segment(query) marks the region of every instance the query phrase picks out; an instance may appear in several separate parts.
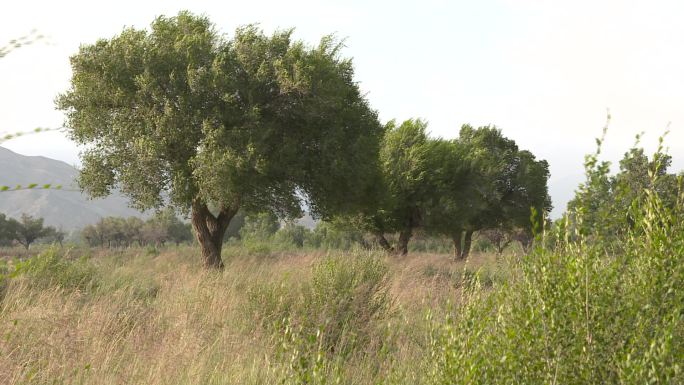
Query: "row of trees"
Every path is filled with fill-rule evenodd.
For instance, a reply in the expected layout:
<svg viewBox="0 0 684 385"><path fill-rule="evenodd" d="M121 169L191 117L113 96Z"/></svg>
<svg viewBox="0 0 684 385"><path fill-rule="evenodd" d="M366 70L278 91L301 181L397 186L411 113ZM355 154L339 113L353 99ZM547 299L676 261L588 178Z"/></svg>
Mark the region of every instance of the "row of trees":
<svg viewBox="0 0 684 385"><path fill-rule="evenodd" d="M13 218L9 218L4 214L0 214L0 245L7 246L11 245L15 242L21 244L28 250L33 243L40 240L47 240L62 243L65 237L64 233L51 226L44 226L44 222L43 218L35 218L27 214L23 214L19 220Z"/></svg>
<svg viewBox="0 0 684 385"><path fill-rule="evenodd" d="M123 218L119 217L107 217L100 220L97 224L86 226L81 233L83 240L91 246L124 247L129 247L133 245L150 245L161 246L167 243L189 243L193 239L190 225L179 220L173 209L167 209L158 212L151 218L146 221L136 217Z"/></svg>
<svg viewBox="0 0 684 385"><path fill-rule="evenodd" d="M300 217L303 199L314 216L351 221L376 234L383 247L405 253L413 231L420 227L453 237L459 258L466 255L473 232L484 229L526 228L531 206L541 214L550 208L546 186L549 167L518 147L493 127L464 127L458 140L430 139L421 120L383 126L356 83L351 60L340 56L341 44L326 36L314 47L292 39L292 30L279 31L268 37L255 26L240 27L231 39L219 34L209 19L183 12L175 17L158 17L148 31L129 28L114 38L83 46L71 59L73 74L70 89L57 98L57 107L67 114L66 127L71 138L85 147L79 181L81 187L93 197L105 196L116 187L129 196L136 207L144 209L169 205L189 215L207 267L222 268L221 251L225 233L238 210L250 213L268 211L282 217ZM393 248L382 235L388 232L399 232L399 242Z"/></svg>
<svg viewBox="0 0 684 385"><path fill-rule="evenodd" d="M374 209L357 217L362 227L375 234L380 245L389 251L406 254L408 250L408 243L416 229L422 228L426 233L450 237L453 241L455 258L464 258L468 255L474 232L484 230L503 247L506 241L497 239L504 236L517 239L527 249L533 238L533 223L540 222L551 207L547 186L549 175L548 162L537 160L532 153L518 148L514 141L503 136L500 130L489 126L476 128L466 125L462 127L458 138L451 140L429 138L426 123L420 120L408 120L399 125L389 122L380 153L381 193ZM391 245L385 238L385 233L399 233L397 245Z"/></svg>

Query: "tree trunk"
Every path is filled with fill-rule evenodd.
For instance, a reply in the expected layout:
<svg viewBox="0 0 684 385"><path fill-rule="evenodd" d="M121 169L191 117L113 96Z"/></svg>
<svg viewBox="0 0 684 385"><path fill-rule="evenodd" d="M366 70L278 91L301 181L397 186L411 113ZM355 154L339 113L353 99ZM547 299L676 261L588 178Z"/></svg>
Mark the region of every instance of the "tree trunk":
<svg viewBox="0 0 684 385"><path fill-rule="evenodd" d="M378 243L382 248L384 250L387 252L393 253L394 251L393 247L391 246L387 240L382 232L376 232L375 235L376 239Z"/></svg>
<svg viewBox="0 0 684 385"><path fill-rule="evenodd" d="M529 253L530 250L532 245L532 239L524 239L519 240L519 244L520 243L524 253L526 254Z"/></svg>
<svg viewBox="0 0 684 385"><path fill-rule="evenodd" d="M454 257L457 261L461 259L463 255L462 240L463 236L463 232L461 230L457 230L452 236L452 238L454 246Z"/></svg>
<svg viewBox="0 0 684 385"><path fill-rule="evenodd" d="M221 258L221 254L224 235L231 220L237 211L237 207L233 208L228 208L222 207L218 216L214 216L210 211L205 203L195 200L192 205L192 216L191 220L201 251L204 267L209 268L223 269L224 265Z"/></svg>
<svg viewBox="0 0 684 385"><path fill-rule="evenodd" d="M495 245L496 250L497 258L502 255L503 251L503 250L505 247L504 242L501 240L499 240Z"/></svg>
<svg viewBox="0 0 684 385"><path fill-rule="evenodd" d="M397 253L402 256L404 256L408 254L408 244L410 239L412 235L412 233L411 229L407 229L409 230L404 230L400 232L399 237L397 248Z"/></svg>
<svg viewBox="0 0 684 385"><path fill-rule="evenodd" d="M463 248L461 257L462 259L466 259L469 255L469 253L471 248L473 231L468 229L465 233L465 235L463 243Z"/></svg>

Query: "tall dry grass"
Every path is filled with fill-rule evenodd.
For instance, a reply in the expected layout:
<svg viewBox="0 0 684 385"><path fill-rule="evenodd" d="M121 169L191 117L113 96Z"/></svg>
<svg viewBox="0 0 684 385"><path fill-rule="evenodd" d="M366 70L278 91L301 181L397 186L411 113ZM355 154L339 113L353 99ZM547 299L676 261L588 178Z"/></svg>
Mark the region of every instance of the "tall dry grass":
<svg viewBox="0 0 684 385"><path fill-rule="evenodd" d="M28 261L4 269L13 273L0 284L3 288L0 306L0 384L169 384L378 383L420 383L419 365L429 350L429 327L424 319L427 308L440 307L457 298L464 267L438 255L415 255L399 260L360 250L344 255L325 255L321 252L256 255L231 248L224 273L203 270L193 247L165 249L159 254L138 250L95 252L88 258L52 249ZM260 294L266 288L277 288L276 298ZM489 265L488 257L476 257L471 260ZM313 326L328 322L331 327L319 330ZM287 302L287 309L277 307L272 302ZM378 302L371 311L367 302ZM344 283L353 275L355 284ZM352 299L365 295L362 303ZM350 347L343 355L343 345Z"/></svg>

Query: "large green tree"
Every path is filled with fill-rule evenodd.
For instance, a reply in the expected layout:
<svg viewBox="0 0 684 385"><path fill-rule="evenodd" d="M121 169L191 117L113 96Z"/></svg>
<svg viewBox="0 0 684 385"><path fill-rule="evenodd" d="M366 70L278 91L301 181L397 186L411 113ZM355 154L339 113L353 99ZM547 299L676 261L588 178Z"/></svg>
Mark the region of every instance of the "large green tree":
<svg viewBox="0 0 684 385"><path fill-rule="evenodd" d="M162 206L167 202L180 209L189 210L206 267L222 267L221 250L224 231L239 208L251 211L269 210L283 216L298 216L303 197L313 212L323 217L336 213L355 210L372 198L370 178L374 173L382 128L354 80L351 60L340 57L340 45L327 36L314 48L293 40L289 29L267 36L255 26L240 27L231 39L221 36L207 18L182 12L175 17L158 17L148 31L129 28L113 38L82 46L71 59L73 73L71 88L57 99L58 108L66 112L66 125L70 137L85 147L79 181L82 188L93 196L105 196L117 187L130 197L135 206L142 209Z"/></svg>
<svg viewBox="0 0 684 385"><path fill-rule="evenodd" d="M409 119L398 125L393 120L387 124L385 135L380 153L381 175L378 185L380 190L371 215L362 215L361 227L375 234L379 244L385 249L403 255L408 254L408 244L416 230L426 228L427 222L437 218L442 219L442 214L431 216L431 210L446 192L444 185L454 186L453 181L462 181L465 170L463 166L460 148L456 141L430 138L427 132L427 123L419 119ZM398 233L396 247L392 246L385 237L385 233Z"/></svg>
<svg viewBox="0 0 684 385"><path fill-rule="evenodd" d="M513 140L504 137L499 129L489 126L475 128L464 124L451 150L441 163L443 176L438 178L439 183L435 185L437 199L428 208L426 218L426 226L430 231L450 236L454 243L454 254L456 258L466 258L469 253L474 232L482 230L495 230L497 233L515 231L531 235L533 222L540 221L551 208L547 185L549 176L548 163L542 160L537 160L533 154L528 151L521 151ZM530 217L533 212L538 214L537 218Z"/></svg>
<svg viewBox="0 0 684 385"><path fill-rule="evenodd" d="M359 221L361 226L375 235L381 247L404 256L408 251L408 244L416 228L422 226L423 212L426 202L434 195L433 180L435 165L433 154L438 141L429 138L427 132L427 123L419 119L409 119L398 125L395 121L388 122L380 153L380 175L378 179L379 193L371 208L364 213ZM398 233L398 241L395 248L385 238L385 233Z"/></svg>
<svg viewBox="0 0 684 385"><path fill-rule="evenodd" d="M437 168L433 171L435 175L432 190L432 198L426 206L424 219L427 232L433 234L446 236L453 240L455 258L461 258L463 253L463 245L464 232L470 221L483 206L484 202L478 186L482 178L481 171L475 167L472 157L467 154L470 149L457 138L441 145L441 151L434 157L439 160Z"/></svg>

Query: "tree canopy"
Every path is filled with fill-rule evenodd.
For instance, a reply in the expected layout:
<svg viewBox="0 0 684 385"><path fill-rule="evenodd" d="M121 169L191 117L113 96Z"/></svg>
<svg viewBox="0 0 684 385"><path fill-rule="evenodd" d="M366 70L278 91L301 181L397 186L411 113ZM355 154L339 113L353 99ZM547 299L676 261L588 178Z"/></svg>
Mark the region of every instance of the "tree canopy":
<svg viewBox="0 0 684 385"><path fill-rule="evenodd" d="M190 210L207 266L221 267L220 246L226 227L239 208L258 211L269 210L283 216L299 215L303 198L314 213L320 216L355 210L372 197L370 179L375 173L379 143L383 129L354 80L351 60L340 57L341 45L331 37L324 37L317 46L311 47L292 39L292 30L279 31L268 37L254 25L238 28L230 39L220 34L207 18L182 12L174 17L158 17L148 31L128 28L115 37L84 46L71 59L73 73L71 88L57 98L57 106L66 113L67 132L72 139L85 146L79 183L92 196L105 196L118 187L139 208L158 208L168 203L182 210Z"/></svg>
<svg viewBox="0 0 684 385"><path fill-rule="evenodd" d="M35 218L27 214L23 214L19 220L6 217L5 214L0 214L0 245L10 245L15 241L23 246L27 249L38 240L47 238L61 243L64 238L64 233L51 226L44 226L44 222L43 218Z"/></svg>

